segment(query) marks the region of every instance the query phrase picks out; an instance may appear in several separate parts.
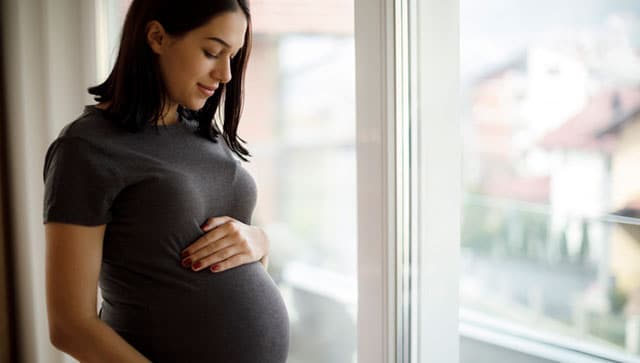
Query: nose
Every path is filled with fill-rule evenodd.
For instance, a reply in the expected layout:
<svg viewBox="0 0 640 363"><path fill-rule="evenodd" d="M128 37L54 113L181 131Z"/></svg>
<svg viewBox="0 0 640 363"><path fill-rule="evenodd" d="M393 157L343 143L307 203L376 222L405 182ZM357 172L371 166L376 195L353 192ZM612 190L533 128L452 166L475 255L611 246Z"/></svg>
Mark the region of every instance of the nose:
<svg viewBox="0 0 640 363"><path fill-rule="evenodd" d="M216 62L216 64L213 68L211 73L211 77L218 80L224 84L229 82L232 78L230 60L227 56L219 62Z"/></svg>

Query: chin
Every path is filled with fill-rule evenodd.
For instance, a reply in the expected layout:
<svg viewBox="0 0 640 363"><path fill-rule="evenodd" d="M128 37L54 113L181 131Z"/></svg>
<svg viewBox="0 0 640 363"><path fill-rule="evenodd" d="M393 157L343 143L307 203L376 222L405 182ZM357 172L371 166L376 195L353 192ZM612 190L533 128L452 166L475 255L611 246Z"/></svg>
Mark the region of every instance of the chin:
<svg viewBox="0 0 640 363"><path fill-rule="evenodd" d="M207 99L199 99L197 100L191 100L190 102L183 104L183 107L187 108L187 109L196 111L201 109L205 104Z"/></svg>

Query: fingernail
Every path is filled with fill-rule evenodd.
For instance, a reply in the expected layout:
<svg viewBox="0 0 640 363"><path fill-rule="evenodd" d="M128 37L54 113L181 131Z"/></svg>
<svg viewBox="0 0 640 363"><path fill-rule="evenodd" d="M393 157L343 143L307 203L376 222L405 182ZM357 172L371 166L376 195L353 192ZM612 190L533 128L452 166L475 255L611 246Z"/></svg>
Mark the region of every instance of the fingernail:
<svg viewBox="0 0 640 363"><path fill-rule="evenodd" d="M207 222L204 223L199 227L204 230L207 225Z"/></svg>
<svg viewBox="0 0 640 363"><path fill-rule="evenodd" d="M195 265L194 263L192 267L195 271L196 270L201 266L201 262L200 261L196 262Z"/></svg>
<svg viewBox="0 0 640 363"><path fill-rule="evenodd" d="M187 259L182 262L182 266L186 267L190 267L191 266L191 262L192 262L190 258Z"/></svg>
<svg viewBox="0 0 640 363"><path fill-rule="evenodd" d="M212 266L211 270L213 271L217 271L220 267L219 265L215 265L213 266Z"/></svg>
<svg viewBox="0 0 640 363"><path fill-rule="evenodd" d="M181 257L184 258L188 256L189 255L188 251L184 251L181 253Z"/></svg>

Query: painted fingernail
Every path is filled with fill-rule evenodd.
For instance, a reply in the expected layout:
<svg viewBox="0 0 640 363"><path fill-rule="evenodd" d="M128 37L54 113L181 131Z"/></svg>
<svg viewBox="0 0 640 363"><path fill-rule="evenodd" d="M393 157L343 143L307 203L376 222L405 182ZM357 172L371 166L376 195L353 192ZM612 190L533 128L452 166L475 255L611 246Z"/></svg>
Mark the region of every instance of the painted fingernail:
<svg viewBox="0 0 640 363"><path fill-rule="evenodd" d="M211 271L217 271L220 267L219 265L215 265L211 267Z"/></svg>
<svg viewBox="0 0 640 363"><path fill-rule="evenodd" d="M201 262L200 261L196 262L195 265L194 263L192 267L194 270L198 270L196 269L200 268L201 264Z"/></svg>
<svg viewBox="0 0 640 363"><path fill-rule="evenodd" d="M189 258L185 260L183 260L182 265L184 267L189 267L191 266L191 262L192 262L190 258Z"/></svg>
<svg viewBox="0 0 640 363"><path fill-rule="evenodd" d="M203 223L200 227L201 229L205 229L206 225L207 227L207 222Z"/></svg>
<svg viewBox="0 0 640 363"><path fill-rule="evenodd" d="M181 253L181 257L184 258L188 256L189 255L188 251L184 251Z"/></svg>

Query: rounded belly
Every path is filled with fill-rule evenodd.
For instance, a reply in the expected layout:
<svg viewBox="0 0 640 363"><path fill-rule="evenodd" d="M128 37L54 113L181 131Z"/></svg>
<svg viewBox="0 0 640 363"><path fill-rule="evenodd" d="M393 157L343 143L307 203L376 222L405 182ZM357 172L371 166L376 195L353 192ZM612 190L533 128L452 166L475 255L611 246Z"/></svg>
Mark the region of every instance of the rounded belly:
<svg viewBox="0 0 640 363"><path fill-rule="evenodd" d="M206 270L198 273L193 288L176 290L161 288L153 291L153 298L149 307L151 322L152 345L156 362L249 362L280 363L286 361L289 345L289 320L287 310L278 288L259 262L255 262L218 273L212 273Z"/></svg>

